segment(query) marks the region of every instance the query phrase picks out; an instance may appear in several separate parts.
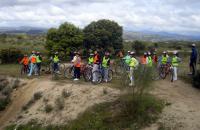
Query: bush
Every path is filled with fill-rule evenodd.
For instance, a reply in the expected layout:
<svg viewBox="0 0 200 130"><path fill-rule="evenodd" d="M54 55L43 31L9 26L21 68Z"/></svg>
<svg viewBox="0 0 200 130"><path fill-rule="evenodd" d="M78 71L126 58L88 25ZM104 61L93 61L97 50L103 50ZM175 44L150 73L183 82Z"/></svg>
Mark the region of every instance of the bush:
<svg viewBox="0 0 200 130"><path fill-rule="evenodd" d="M22 52L18 49L14 48L10 48L8 49L4 49L0 51L0 58L2 63L16 63L20 61L18 61L22 56Z"/></svg>
<svg viewBox="0 0 200 130"><path fill-rule="evenodd" d="M39 100L42 96L42 92L36 92L34 95L34 100Z"/></svg>
<svg viewBox="0 0 200 130"><path fill-rule="evenodd" d="M50 113L53 109L52 105L48 104L46 104L45 107L46 108L44 108L46 113Z"/></svg>
<svg viewBox="0 0 200 130"><path fill-rule="evenodd" d="M0 111L4 110L8 104L9 104L11 100L10 99L8 96L3 96L5 97L1 96L0 99Z"/></svg>
<svg viewBox="0 0 200 130"><path fill-rule="evenodd" d="M193 86L197 88L200 88L200 71L197 71L197 73L193 78Z"/></svg>
<svg viewBox="0 0 200 130"><path fill-rule="evenodd" d="M139 54L142 52L140 51L144 51L146 48L145 44L140 41L135 41L132 46L132 48L137 52L135 53Z"/></svg>
<svg viewBox="0 0 200 130"><path fill-rule="evenodd" d="M70 97L72 93L73 92L68 91L65 89L63 89L62 94L63 97L66 98Z"/></svg>
<svg viewBox="0 0 200 130"><path fill-rule="evenodd" d="M64 99L62 97L58 97L55 101L55 105L57 109L58 110L62 110L64 107Z"/></svg>

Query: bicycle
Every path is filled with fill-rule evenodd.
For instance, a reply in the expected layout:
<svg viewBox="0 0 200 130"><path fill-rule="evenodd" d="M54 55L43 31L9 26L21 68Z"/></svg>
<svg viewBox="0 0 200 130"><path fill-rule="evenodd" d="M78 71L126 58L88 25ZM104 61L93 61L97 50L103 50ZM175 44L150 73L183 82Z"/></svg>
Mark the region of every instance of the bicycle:
<svg viewBox="0 0 200 130"><path fill-rule="evenodd" d="M30 69L29 65L26 66L26 69L25 67L22 63L20 70L21 77L23 75L27 75L29 73Z"/></svg>
<svg viewBox="0 0 200 130"><path fill-rule="evenodd" d="M100 66L99 70L94 71L92 74L92 80L91 80L93 84L100 84L102 81L104 77L104 75L103 68ZM112 80L113 76L113 72L111 68L108 68L108 82L110 82ZM96 79L94 81L93 77L95 74Z"/></svg>
<svg viewBox="0 0 200 130"><path fill-rule="evenodd" d="M170 78L171 82L173 82L174 76L174 70L172 65L168 63L169 64L161 65L160 64L159 71L159 75L161 79L165 79L167 76L168 75L170 74Z"/></svg>
<svg viewBox="0 0 200 130"><path fill-rule="evenodd" d="M87 83L89 81L92 79L92 66L90 65L82 65L81 68L81 72L80 72L83 77ZM75 68L74 65L70 65L72 66L68 66L64 71L64 77L68 79L70 79L74 78L74 72Z"/></svg>

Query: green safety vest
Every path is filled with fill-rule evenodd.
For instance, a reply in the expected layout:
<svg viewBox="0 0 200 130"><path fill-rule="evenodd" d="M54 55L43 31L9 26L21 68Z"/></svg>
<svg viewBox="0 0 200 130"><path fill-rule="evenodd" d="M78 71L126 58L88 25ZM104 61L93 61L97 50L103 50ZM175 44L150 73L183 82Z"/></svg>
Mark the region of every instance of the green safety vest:
<svg viewBox="0 0 200 130"><path fill-rule="evenodd" d="M161 64L162 62L162 64L166 64L168 60L168 59L167 55L166 57L162 56Z"/></svg>
<svg viewBox="0 0 200 130"><path fill-rule="evenodd" d="M58 63L59 61L59 60L58 56L54 56L53 61L54 63Z"/></svg>
<svg viewBox="0 0 200 130"><path fill-rule="evenodd" d="M172 64L175 68L176 67L179 65L178 62L178 56L177 58L176 56L172 58Z"/></svg>
<svg viewBox="0 0 200 130"><path fill-rule="evenodd" d="M111 59L107 58L107 60L104 56L103 58L102 65L105 69L106 68L108 67L108 61Z"/></svg>
<svg viewBox="0 0 200 130"><path fill-rule="evenodd" d="M94 58L93 57L89 57L88 60L88 64L93 64L94 60Z"/></svg>
<svg viewBox="0 0 200 130"><path fill-rule="evenodd" d="M132 57L129 64L129 67L135 67L133 68L137 67L138 63L138 61L133 57Z"/></svg>
<svg viewBox="0 0 200 130"><path fill-rule="evenodd" d="M150 68L153 64L152 57L150 56L147 57L148 61L148 65Z"/></svg>
<svg viewBox="0 0 200 130"><path fill-rule="evenodd" d="M36 61L37 63L41 63L42 62L39 57L41 56L36 56Z"/></svg>
<svg viewBox="0 0 200 130"><path fill-rule="evenodd" d="M125 63L128 64L130 63L131 59L132 58L128 55L123 59L125 59Z"/></svg>

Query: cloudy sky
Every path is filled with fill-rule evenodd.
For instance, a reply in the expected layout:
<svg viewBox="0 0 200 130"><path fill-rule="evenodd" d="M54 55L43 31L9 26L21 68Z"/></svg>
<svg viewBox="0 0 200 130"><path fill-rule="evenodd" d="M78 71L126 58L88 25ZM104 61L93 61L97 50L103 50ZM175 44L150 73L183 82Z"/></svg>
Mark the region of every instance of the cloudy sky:
<svg viewBox="0 0 200 130"><path fill-rule="evenodd" d="M117 21L121 25L128 30L140 30L161 31L178 33L185 34L200 34L200 0L0 0L0 27L8 27L12 26L14 27L23 26L50 27L56 27L60 24L66 21L73 23L79 27L83 27L92 21L100 19L109 19Z"/></svg>

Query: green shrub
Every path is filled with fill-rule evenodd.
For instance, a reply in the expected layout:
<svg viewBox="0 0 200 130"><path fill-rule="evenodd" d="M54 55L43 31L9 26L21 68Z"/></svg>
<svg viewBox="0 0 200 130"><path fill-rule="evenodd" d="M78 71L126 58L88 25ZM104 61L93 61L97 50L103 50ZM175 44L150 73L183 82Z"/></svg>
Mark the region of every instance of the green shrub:
<svg viewBox="0 0 200 130"><path fill-rule="evenodd" d="M6 107L10 102L11 101L9 96L4 96L6 97L0 97L0 111L4 110Z"/></svg>
<svg viewBox="0 0 200 130"><path fill-rule="evenodd" d="M197 71L197 73L193 78L193 86L199 88L200 88L200 71Z"/></svg>
<svg viewBox="0 0 200 130"><path fill-rule="evenodd" d="M14 48L11 48L7 49L2 49L0 52L0 58L2 63L16 63L20 61L18 61L22 56L22 52L18 49Z"/></svg>
<svg viewBox="0 0 200 130"><path fill-rule="evenodd" d="M62 97L58 97L55 101L55 105L57 109L58 110L62 110L64 108L65 102L64 104L64 99Z"/></svg>
<svg viewBox="0 0 200 130"><path fill-rule="evenodd" d="M44 109L46 113L50 113L53 109L53 106L49 104L46 104Z"/></svg>
<svg viewBox="0 0 200 130"><path fill-rule="evenodd" d="M33 97L35 99L33 100L37 100L41 99L42 95L42 92L36 92Z"/></svg>

